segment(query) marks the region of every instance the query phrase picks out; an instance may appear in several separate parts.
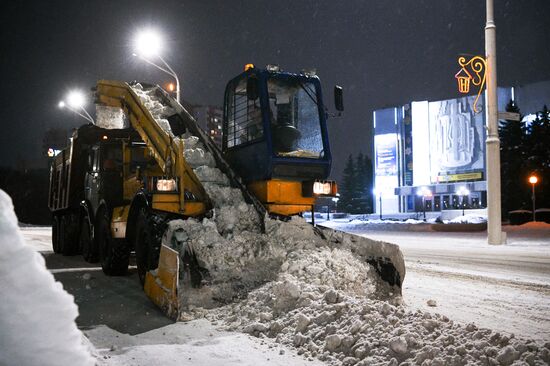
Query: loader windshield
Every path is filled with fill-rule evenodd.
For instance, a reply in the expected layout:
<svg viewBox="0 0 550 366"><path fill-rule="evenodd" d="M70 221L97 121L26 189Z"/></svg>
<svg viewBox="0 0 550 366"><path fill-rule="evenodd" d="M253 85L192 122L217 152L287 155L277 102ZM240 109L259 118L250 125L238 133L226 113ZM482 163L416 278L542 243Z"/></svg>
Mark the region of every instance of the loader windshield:
<svg viewBox="0 0 550 366"><path fill-rule="evenodd" d="M271 77L268 81L268 87L271 131L272 131L274 151L275 155L283 157L322 158L324 150L320 122L317 92L314 83L295 79L286 79Z"/></svg>

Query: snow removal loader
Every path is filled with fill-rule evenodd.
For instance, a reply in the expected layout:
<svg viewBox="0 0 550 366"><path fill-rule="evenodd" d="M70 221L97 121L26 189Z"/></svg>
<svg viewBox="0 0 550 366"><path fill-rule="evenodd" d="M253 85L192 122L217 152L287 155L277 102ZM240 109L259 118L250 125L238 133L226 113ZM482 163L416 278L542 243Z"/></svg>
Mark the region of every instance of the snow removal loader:
<svg viewBox="0 0 550 366"><path fill-rule="evenodd" d="M210 220L217 199L204 177L205 168L197 168L198 160L206 160L221 173L228 186L241 192L244 199L258 213L258 231L265 231L265 220L273 216L282 221L312 209L317 195L336 195L336 184L326 179L330 173L331 157L326 121L328 114L322 101L320 79L312 73L287 73L275 67L260 69L251 66L229 82L225 90L222 146L221 150L187 111L168 93L156 85L100 80L96 86L97 125L84 125L74 132L70 145L54 158L50 175L49 206L53 216L52 238L54 251L66 255L81 252L87 262L99 261L106 275L122 275L127 272L131 251L135 252L137 271L146 293L169 317L177 319L182 309L181 299L187 289L208 286L209 271L193 243L183 241L187 236L180 220ZM397 245L375 241L326 228L318 227L313 231L327 246L348 249L373 266L380 279L400 294L405 272L403 256ZM341 88L335 87L336 110L343 110ZM192 148L196 144L201 144L203 151ZM177 251L170 243L181 244Z"/></svg>

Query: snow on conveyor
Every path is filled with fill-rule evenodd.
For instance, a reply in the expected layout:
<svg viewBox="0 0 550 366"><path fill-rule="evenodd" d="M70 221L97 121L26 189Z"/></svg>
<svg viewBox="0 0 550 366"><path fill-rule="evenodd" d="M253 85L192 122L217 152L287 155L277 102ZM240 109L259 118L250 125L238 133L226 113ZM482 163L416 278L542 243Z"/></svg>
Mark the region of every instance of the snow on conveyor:
<svg viewBox="0 0 550 366"><path fill-rule="evenodd" d="M64 291L61 284L55 280L51 273L47 271L43 257L25 244L19 230L11 199L4 191L0 190L0 293L2 297L0 301L0 365L84 365L94 365L94 361L83 342L83 336L76 326L75 320L78 315L78 310L71 295Z"/></svg>
<svg viewBox="0 0 550 366"><path fill-rule="evenodd" d="M313 228L302 219L294 218L288 222L265 219L266 234L261 233L258 228L259 219L253 207L245 203L240 191L229 187L226 178L215 168L213 158L203 148L195 136L183 136L186 157L203 183L214 204L213 219L177 221L171 223L170 230L184 229L179 241L192 245L202 265L210 270L212 286L198 294L200 300L195 305L204 305L207 299L214 298L230 304L209 310L190 304L184 318L204 317L231 330L240 330L258 337L270 337L281 343L294 347L306 358L322 360L331 365L389 365L408 364L431 365L475 365L545 364L550 361L550 344L541 345L477 327L473 324L461 325L441 315L409 311L402 305L399 296L393 296L390 301L380 301L377 296L381 286L373 269L359 260L347 250L331 249L314 233ZM150 110L157 120L162 120L163 105L137 87L136 91L145 103L154 107L154 112ZM182 292L182 300L187 300L190 289Z"/></svg>

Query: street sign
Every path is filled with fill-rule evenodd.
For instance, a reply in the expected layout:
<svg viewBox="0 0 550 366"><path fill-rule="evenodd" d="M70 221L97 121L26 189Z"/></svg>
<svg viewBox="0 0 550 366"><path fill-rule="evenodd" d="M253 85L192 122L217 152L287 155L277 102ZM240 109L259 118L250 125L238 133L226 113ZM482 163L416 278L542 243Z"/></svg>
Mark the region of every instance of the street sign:
<svg viewBox="0 0 550 366"><path fill-rule="evenodd" d="M520 115L519 113L509 112L498 112L498 119L501 120L505 120L520 121Z"/></svg>

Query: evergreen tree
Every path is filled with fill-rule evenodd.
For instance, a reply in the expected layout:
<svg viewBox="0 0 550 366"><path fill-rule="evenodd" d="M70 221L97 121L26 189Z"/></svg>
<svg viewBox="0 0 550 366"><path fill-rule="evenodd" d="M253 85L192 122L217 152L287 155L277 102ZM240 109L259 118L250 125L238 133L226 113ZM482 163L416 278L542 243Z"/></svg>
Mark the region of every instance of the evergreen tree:
<svg viewBox="0 0 550 366"><path fill-rule="evenodd" d="M343 172L343 178L339 188L340 194L340 199L338 205L339 209L344 212L353 213L353 198L356 191L356 171L353 156L350 154Z"/></svg>
<svg viewBox="0 0 550 366"><path fill-rule="evenodd" d="M526 142L526 135L527 131L521 121L506 120L499 123L500 146L501 168L501 192L502 212L505 217L509 211L527 207L529 196L524 187L525 185L520 178L526 174L525 160ZM511 99L506 107L506 112L520 113L520 109Z"/></svg>
<svg viewBox="0 0 550 366"><path fill-rule="evenodd" d="M536 118L531 124L528 129L526 156L526 173L522 178L525 182L530 174L538 175L539 181L536 186L537 207L548 207L550 198L550 112L545 104L542 111L538 112ZM531 187L528 185L527 189Z"/></svg>
<svg viewBox="0 0 550 366"><path fill-rule="evenodd" d="M371 213L373 212L373 195L372 193L374 185L373 178L373 172L374 174L372 160L366 155L363 162L363 169L365 178L364 185L364 189L363 193L366 199L367 208L366 212Z"/></svg>
<svg viewBox="0 0 550 366"><path fill-rule="evenodd" d="M357 158L356 163L357 187L357 191L355 196L357 204L354 207L357 213L372 213L372 163L369 157L360 153Z"/></svg>

